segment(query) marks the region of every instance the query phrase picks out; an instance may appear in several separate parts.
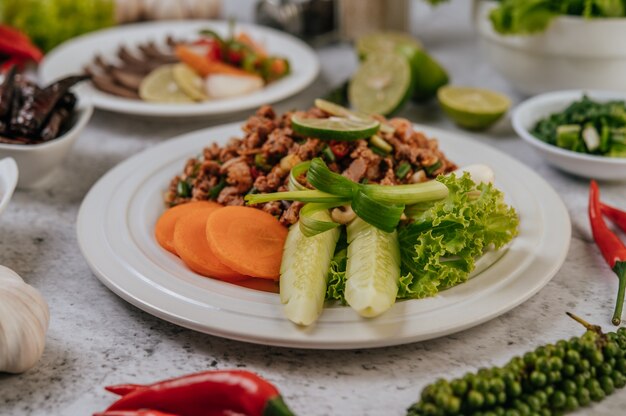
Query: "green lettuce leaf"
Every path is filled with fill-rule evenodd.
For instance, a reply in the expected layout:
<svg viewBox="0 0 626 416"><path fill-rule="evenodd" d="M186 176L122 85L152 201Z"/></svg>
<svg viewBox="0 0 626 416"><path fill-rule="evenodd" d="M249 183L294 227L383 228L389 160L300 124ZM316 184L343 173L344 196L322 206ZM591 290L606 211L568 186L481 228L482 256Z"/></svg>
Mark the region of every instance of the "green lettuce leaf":
<svg viewBox="0 0 626 416"><path fill-rule="evenodd" d="M346 277L347 251L347 238L345 228L344 228L337 243L335 255L331 261L328 277L326 300L333 300L340 301L343 305L347 305L344 295L345 291Z"/></svg>
<svg viewBox="0 0 626 416"><path fill-rule="evenodd" d="M467 280L475 265L475 259L489 248L499 249L508 243L517 233L518 217L514 209L505 203L502 192L489 184L475 185L468 174L464 174L460 179L452 175L437 178L450 189L449 197L431 204L414 207L407 212L415 221L399 228L399 238L401 250L402 271L398 298L422 298L432 296L441 290L454 286Z"/></svg>

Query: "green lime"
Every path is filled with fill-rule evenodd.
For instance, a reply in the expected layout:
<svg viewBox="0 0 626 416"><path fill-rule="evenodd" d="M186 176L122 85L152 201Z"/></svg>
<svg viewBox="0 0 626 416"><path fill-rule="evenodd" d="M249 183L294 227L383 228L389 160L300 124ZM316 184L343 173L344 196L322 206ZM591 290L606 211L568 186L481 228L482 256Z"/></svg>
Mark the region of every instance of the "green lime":
<svg viewBox="0 0 626 416"><path fill-rule="evenodd" d="M396 32L390 31L388 32L377 32L360 37L357 41L356 45L356 49L360 59L367 59L371 53L384 52L397 52L400 47L409 47L415 49L422 49L421 43L411 35L405 32Z"/></svg>
<svg viewBox="0 0 626 416"><path fill-rule="evenodd" d="M415 81L414 93L412 97L414 101L419 102L427 101L435 97L439 88L449 83L449 76L445 69L433 58L423 50L414 50L410 59L411 64Z"/></svg>
<svg viewBox="0 0 626 416"><path fill-rule="evenodd" d="M414 79L412 75L411 67L405 56L395 53L374 53L369 55L367 59L359 68L350 82L348 91L349 101L357 111L373 114L389 115L400 109L406 102L411 95L414 85Z"/></svg>
<svg viewBox="0 0 626 416"><path fill-rule="evenodd" d="M444 86L438 90L437 96L442 107L449 117L460 126L465 128L478 130L487 128L500 119L507 111L511 103L508 97L496 92L484 89L466 87Z"/></svg>
<svg viewBox="0 0 626 416"><path fill-rule="evenodd" d="M142 81L139 88L139 95L143 100L152 102L171 103L188 103L194 101L188 95L183 92L176 82L173 75L173 65L164 65L155 69L146 76Z"/></svg>
<svg viewBox="0 0 626 416"><path fill-rule="evenodd" d="M352 111L347 108L332 102L323 99L315 99L314 103L317 108L333 116L348 118L353 119L359 119L368 120L371 118L369 114Z"/></svg>
<svg viewBox="0 0 626 416"><path fill-rule="evenodd" d="M375 120L352 119L343 117L334 117L318 119L319 118L303 118L295 115L291 118L293 131L303 136L312 137L329 140L338 140L347 141L360 139L369 137L375 134L379 129L380 123Z"/></svg>
<svg viewBox="0 0 626 416"><path fill-rule="evenodd" d="M204 83L203 78L198 75L191 67L183 63L179 63L174 65L172 69L172 75L179 88L192 99L198 101L208 100L208 97L204 89Z"/></svg>

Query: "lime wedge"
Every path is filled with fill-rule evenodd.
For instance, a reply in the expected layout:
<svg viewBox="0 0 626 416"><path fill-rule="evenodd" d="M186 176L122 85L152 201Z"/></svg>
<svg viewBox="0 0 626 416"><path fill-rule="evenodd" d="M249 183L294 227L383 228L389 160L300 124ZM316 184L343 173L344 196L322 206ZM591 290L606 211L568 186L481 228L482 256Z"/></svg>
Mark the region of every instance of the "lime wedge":
<svg viewBox="0 0 626 416"><path fill-rule="evenodd" d="M443 109L452 120L460 126L469 129L479 130L487 128L500 119L507 111L511 104L510 100L505 96L496 92L484 89L466 87L446 86L439 89L437 95Z"/></svg>
<svg viewBox="0 0 626 416"><path fill-rule="evenodd" d="M303 136L312 137L328 140L338 140L347 141L360 139L369 137L375 134L379 129L380 123L375 120L352 119L341 117L333 117L321 119L311 118L303 118L295 115L291 118L293 131Z"/></svg>
<svg viewBox="0 0 626 416"><path fill-rule="evenodd" d="M208 100L208 97L204 90L204 83L203 78L198 75L191 67L183 63L173 65L172 74L175 81L179 88L192 99L198 101Z"/></svg>
<svg viewBox="0 0 626 416"><path fill-rule="evenodd" d="M375 53L369 55L367 60L360 66L350 82L348 93L350 103L358 111L373 114L389 115L400 109L410 96L413 90L414 80L409 62L404 55L393 53Z"/></svg>
<svg viewBox="0 0 626 416"><path fill-rule="evenodd" d="M399 48L406 47L419 50L422 49L421 43L411 35L405 32L396 32L390 31L388 32L378 32L366 35L359 38L356 44L356 48L360 59L367 59L370 54L380 52L397 52Z"/></svg>
<svg viewBox="0 0 626 416"><path fill-rule="evenodd" d="M164 65L155 69L146 76L142 81L139 88L139 94L142 99L150 102L173 103L188 103L193 101L189 96L182 91L176 82L173 75L173 65Z"/></svg>

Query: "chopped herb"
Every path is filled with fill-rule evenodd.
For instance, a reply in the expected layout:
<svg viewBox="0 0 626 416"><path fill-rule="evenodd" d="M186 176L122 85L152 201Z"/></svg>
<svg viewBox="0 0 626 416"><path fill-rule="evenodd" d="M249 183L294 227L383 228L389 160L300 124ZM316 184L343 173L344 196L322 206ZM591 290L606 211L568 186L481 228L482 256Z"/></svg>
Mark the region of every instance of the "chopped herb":
<svg viewBox="0 0 626 416"><path fill-rule="evenodd" d="M187 198L191 197L191 188L192 188L189 184L189 183L184 180L180 180L177 185L177 192L178 196L183 198Z"/></svg>
<svg viewBox="0 0 626 416"><path fill-rule="evenodd" d="M429 175L430 176L431 175L442 166L442 164L441 160L436 160L438 161L429 166L425 166L424 169L428 176Z"/></svg>
<svg viewBox="0 0 626 416"><path fill-rule="evenodd" d="M209 196L210 194L210 199L217 199L217 198L219 194L224 188L226 186L226 182L224 178L222 177L216 186L213 187L210 191Z"/></svg>
<svg viewBox="0 0 626 416"><path fill-rule="evenodd" d="M404 179L411 169L411 166L409 162L403 161L398 166L395 171L396 176L400 179Z"/></svg>

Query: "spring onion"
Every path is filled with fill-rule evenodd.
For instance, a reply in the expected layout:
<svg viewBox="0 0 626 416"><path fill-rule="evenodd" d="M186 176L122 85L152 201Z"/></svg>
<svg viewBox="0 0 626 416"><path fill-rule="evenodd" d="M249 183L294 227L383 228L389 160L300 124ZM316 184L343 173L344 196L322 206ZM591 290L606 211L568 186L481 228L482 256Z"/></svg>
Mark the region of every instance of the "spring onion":
<svg viewBox="0 0 626 416"><path fill-rule="evenodd" d="M318 190L347 198L351 198L358 188L358 184L339 174L332 172L320 158L314 158L311 162L307 175L308 182Z"/></svg>
<svg viewBox="0 0 626 416"><path fill-rule="evenodd" d="M400 205L389 203L384 203L374 199L361 191L357 191L352 200L352 208L358 217L373 226L387 232L392 232L397 226L405 209L405 205Z"/></svg>
<svg viewBox="0 0 626 416"><path fill-rule="evenodd" d="M291 191L302 191L308 189L298 181L298 177L306 172L309 168L311 162L301 162L295 166L291 169L288 181L288 189Z"/></svg>
<svg viewBox="0 0 626 416"><path fill-rule="evenodd" d="M304 236L311 237L337 227L341 224L335 222L319 219L321 217L315 214L320 211L326 211L331 208L333 208L342 204L334 203L308 203L302 207L300 211L299 222L300 230Z"/></svg>
<svg viewBox="0 0 626 416"><path fill-rule="evenodd" d="M316 190L304 190L302 191L291 191L281 192L262 194L246 195L244 199L251 205L254 205L268 202L285 200L290 201L329 203L337 203L340 205L349 202L349 198L347 198L331 194Z"/></svg>

